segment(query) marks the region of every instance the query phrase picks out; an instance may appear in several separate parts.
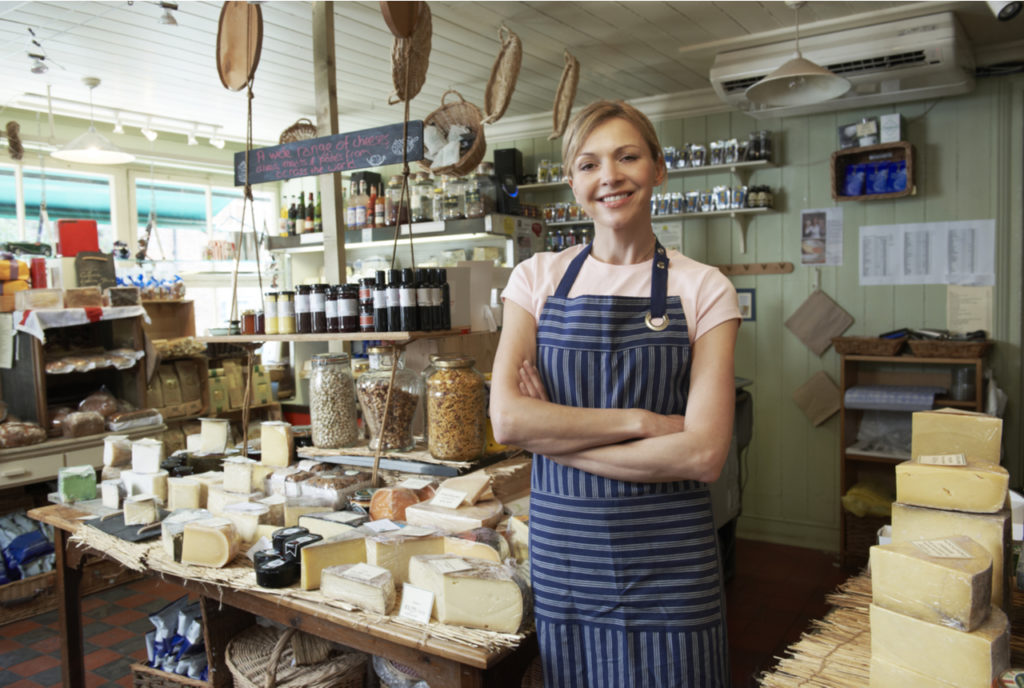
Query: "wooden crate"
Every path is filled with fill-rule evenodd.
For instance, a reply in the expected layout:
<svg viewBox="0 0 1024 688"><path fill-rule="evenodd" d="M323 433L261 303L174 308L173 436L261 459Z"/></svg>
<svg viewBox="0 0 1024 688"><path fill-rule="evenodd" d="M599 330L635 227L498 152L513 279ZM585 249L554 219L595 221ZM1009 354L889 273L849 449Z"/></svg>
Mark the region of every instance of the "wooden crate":
<svg viewBox="0 0 1024 688"><path fill-rule="evenodd" d="M896 142L840 150L832 153L830 169L832 198L837 201L882 200L909 196L916 194L914 168L914 153L912 145L908 142ZM881 161L906 161L906 189L897 192L848 196L841 193L844 186L847 165Z"/></svg>
<svg viewBox="0 0 1024 688"><path fill-rule="evenodd" d="M0 586L0 626L57 609L56 572L51 571L43 574ZM81 590L83 596L111 588L141 578L142 574L126 568L116 562L104 559L89 558L84 562Z"/></svg>
<svg viewBox="0 0 1024 688"><path fill-rule="evenodd" d="M195 316L193 300L165 301L143 301L143 305L152 322L144 325L145 333L152 339L171 339L187 336L195 336Z"/></svg>

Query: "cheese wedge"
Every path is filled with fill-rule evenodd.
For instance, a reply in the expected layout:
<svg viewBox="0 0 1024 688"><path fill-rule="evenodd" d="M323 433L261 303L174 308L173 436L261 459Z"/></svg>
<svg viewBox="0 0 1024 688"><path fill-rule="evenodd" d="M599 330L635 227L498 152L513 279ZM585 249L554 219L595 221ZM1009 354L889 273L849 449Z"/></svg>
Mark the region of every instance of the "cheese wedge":
<svg viewBox="0 0 1024 688"><path fill-rule="evenodd" d="M136 473L151 474L161 470L161 464L164 458L164 445L162 441L150 438L142 438L131 443L131 457L132 471Z"/></svg>
<svg viewBox="0 0 1024 688"><path fill-rule="evenodd" d="M229 519L214 517L208 519L192 521L185 524L183 536L181 563L219 568L226 566L233 560L240 550L241 541L234 525Z"/></svg>
<svg viewBox="0 0 1024 688"><path fill-rule="evenodd" d="M395 605L396 597L396 590L391 572L384 568L363 563L326 567L322 572L320 590L327 597L345 602L364 610L384 615L389 614Z"/></svg>
<svg viewBox="0 0 1024 688"><path fill-rule="evenodd" d="M915 459L922 455L934 455L964 453L967 458L991 464L1000 464L1003 420L983 413L947 408L936 410L913 412L912 420L911 455Z"/></svg>
<svg viewBox="0 0 1024 688"><path fill-rule="evenodd" d="M180 561L183 541L184 527L188 522L207 519L213 517L206 509L182 509L170 513L161 523L161 540L165 554L175 561Z"/></svg>
<svg viewBox="0 0 1024 688"><path fill-rule="evenodd" d="M473 505L464 504L455 509L435 505L429 502L423 502L406 507L406 520L409 524L434 527L452 534L483 527L494 528L502 516L502 504L496 500L486 500Z"/></svg>
<svg viewBox="0 0 1024 688"><path fill-rule="evenodd" d="M319 534L326 538L340 535L353 530L366 521L366 516L348 511L339 511L337 512L321 512L299 515L297 525L307 528L309 532Z"/></svg>
<svg viewBox="0 0 1024 688"><path fill-rule="evenodd" d="M871 604L870 608L871 656L889 663L896 664L929 677L941 679L958 688L981 688L990 686L1003 670L1009 667L1010 655L1009 621L1005 613L997 607L992 607L987 621L974 632L966 632L921 620Z"/></svg>
<svg viewBox="0 0 1024 688"><path fill-rule="evenodd" d="M413 556L409 564L409 584L434 593L434 615L440 622L506 633L516 633L521 627L526 611L525 583L514 576L514 572L502 565L478 559L465 559L451 555L425 556Z"/></svg>
<svg viewBox="0 0 1024 688"><path fill-rule="evenodd" d="M412 535L401 532L408 528L380 533L366 537L366 562L390 570L397 586L408 581L409 560L415 555L426 554L442 554L444 550L444 539L440 533L430 530L426 534L422 528L415 528Z"/></svg>
<svg viewBox="0 0 1024 688"><path fill-rule="evenodd" d="M269 510L266 523L279 527L284 527L284 506L286 502L286 498L282 495L270 495L258 500L256 502L267 506Z"/></svg>
<svg viewBox="0 0 1024 688"><path fill-rule="evenodd" d="M219 471L209 471L207 472L194 475L190 477L200 483L200 504L201 508L207 508L209 491L210 487L221 487L223 484L223 472Z"/></svg>
<svg viewBox="0 0 1024 688"><path fill-rule="evenodd" d="M300 587L305 590L319 589L321 585L321 571L332 566L362 563L366 561L365 533L353 530L348 532L310 544L302 548L300 554L301 562Z"/></svg>
<svg viewBox="0 0 1024 688"><path fill-rule="evenodd" d="M325 512L330 512L334 510L332 507L313 503L287 501L284 506L284 527L298 525L298 520L302 515Z"/></svg>
<svg viewBox="0 0 1024 688"><path fill-rule="evenodd" d="M870 555L873 601L876 605L929 622L947 625L962 631L973 631L986 620L991 602L992 558L986 549L965 535L941 539L895 543L871 547Z"/></svg>
<svg viewBox="0 0 1024 688"><path fill-rule="evenodd" d="M196 509L201 508L201 485L199 481L185 477L169 477L167 481L168 496L167 501L167 506L169 510L186 509Z"/></svg>
<svg viewBox="0 0 1024 688"><path fill-rule="evenodd" d="M147 525L152 523L156 523L159 519L157 503L154 495L139 494L127 497L124 502L124 522L126 526L135 525Z"/></svg>
<svg viewBox="0 0 1024 688"><path fill-rule="evenodd" d="M92 500L96 498L96 470L90 465L61 467L58 472L58 492L63 503L71 503L78 501Z"/></svg>
<svg viewBox="0 0 1024 688"><path fill-rule="evenodd" d="M876 656L871 656L869 688L954 688L954 685L938 678L931 677L901 666Z"/></svg>
<svg viewBox="0 0 1024 688"><path fill-rule="evenodd" d="M222 461L222 468L224 478L222 488L229 492L241 494L249 494L253 492L252 485L253 466L258 463L253 460L239 457Z"/></svg>
<svg viewBox="0 0 1024 688"><path fill-rule="evenodd" d="M500 563L510 556L510 551L507 541L495 530L488 528L481 528L454 535L445 535L444 553L464 557L478 558Z"/></svg>
<svg viewBox="0 0 1024 688"><path fill-rule="evenodd" d="M979 514L917 507L894 502L892 506L892 519L893 543L902 543L911 541L940 539L954 535L968 536L986 549L992 558L992 583L991 596L992 604L1004 609L1009 609L1010 591L1008 582L1010 562L1009 551L1011 527L1011 514L1008 508L994 514Z"/></svg>
<svg viewBox="0 0 1024 688"><path fill-rule="evenodd" d="M121 470L121 480L125 484L126 492L129 496L141 494L147 494L154 495L161 504L167 504L167 487L168 473L165 469L150 473L140 473L133 470Z"/></svg>
<svg viewBox="0 0 1024 688"><path fill-rule="evenodd" d="M264 421L261 425L261 462L267 466L276 467L288 466L291 462L294 444L292 427L289 423L278 421Z"/></svg>
<svg viewBox="0 0 1024 688"><path fill-rule="evenodd" d="M269 507L255 502L241 502L225 506L222 512L223 516L233 522L242 541L247 543L254 542L258 539L258 526L267 524L267 520L269 513Z"/></svg>
<svg viewBox="0 0 1024 688"><path fill-rule="evenodd" d="M215 515L220 515L228 505L244 502L255 501L263 497L263 493L256 493L246 494L230 492L221 487L211 485L208 489L206 504L206 508Z"/></svg>
<svg viewBox="0 0 1024 688"><path fill-rule="evenodd" d="M896 478L897 500L902 503L926 507L972 512L995 513L1005 507L1008 491L1009 474L1007 470L999 465L968 459L965 466L923 463L920 458L904 462L896 466Z"/></svg>
<svg viewBox="0 0 1024 688"><path fill-rule="evenodd" d="M113 509L122 509L125 496L125 491L123 483L119 480L105 480L101 482L101 498L103 506Z"/></svg>
<svg viewBox="0 0 1024 688"><path fill-rule="evenodd" d="M200 452L223 453L227 448L230 436L230 429L229 420L216 418L200 418L201 428Z"/></svg>
<svg viewBox="0 0 1024 688"><path fill-rule="evenodd" d="M495 498L491 489L491 476L482 469L468 474L447 479L441 483L440 488L449 489L462 492L466 494L463 504L473 505L482 500L489 500Z"/></svg>
<svg viewBox="0 0 1024 688"><path fill-rule="evenodd" d="M120 467L130 465L132 461L132 443L130 439L127 435L109 435L104 438L103 465L107 467L111 467L115 466Z"/></svg>

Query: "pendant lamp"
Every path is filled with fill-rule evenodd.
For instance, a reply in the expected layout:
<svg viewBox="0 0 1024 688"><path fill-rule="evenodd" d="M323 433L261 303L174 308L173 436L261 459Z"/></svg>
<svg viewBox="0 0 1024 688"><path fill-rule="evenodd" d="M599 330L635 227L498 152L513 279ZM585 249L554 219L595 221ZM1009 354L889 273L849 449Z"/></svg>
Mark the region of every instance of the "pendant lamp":
<svg viewBox="0 0 1024 688"><path fill-rule="evenodd" d="M92 101L92 90L100 84L100 79L93 77L84 77L83 82L90 90L90 124L88 130L51 154L55 158L66 161L87 164L106 165L123 164L131 162L136 158L133 154L123 151L96 130L93 122Z"/></svg>
<svg viewBox="0 0 1024 688"><path fill-rule="evenodd" d="M849 81L818 65L802 57L799 46L799 10L806 2L787 0L786 5L794 9L796 16L796 55L746 90L745 94L748 100L758 105L777 107L785 107L809 105L837 98L847 92L851 86Z"/></svg>

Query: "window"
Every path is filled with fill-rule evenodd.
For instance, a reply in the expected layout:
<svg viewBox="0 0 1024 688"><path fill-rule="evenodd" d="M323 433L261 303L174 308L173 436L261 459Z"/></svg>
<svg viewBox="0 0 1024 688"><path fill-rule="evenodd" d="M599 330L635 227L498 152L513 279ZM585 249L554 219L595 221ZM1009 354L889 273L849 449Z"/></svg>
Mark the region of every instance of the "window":
<svg viewBox="0 0 1024 688"><path fill-rule="evenodd" d="M111 219L112 185L110 176L65 171L49 171L27 166L22 168L22 183L25 211L24 237L19 231L17 219L17 180L15 167L0 165L0 238L4 241L37 241L57 243L57 222L62 219L90 219L96 221L100 251L109 252L113 249L114 234ZM50 226L42 230L45 236L40 236L39 222L41 205L44 194Z"/></svg>

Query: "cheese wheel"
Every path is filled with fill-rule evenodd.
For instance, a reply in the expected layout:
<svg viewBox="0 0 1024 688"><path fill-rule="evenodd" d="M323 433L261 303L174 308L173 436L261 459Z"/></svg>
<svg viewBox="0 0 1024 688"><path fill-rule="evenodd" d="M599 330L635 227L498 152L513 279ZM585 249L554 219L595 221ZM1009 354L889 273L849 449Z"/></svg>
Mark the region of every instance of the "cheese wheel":
<svg viewBox="0 0 1024 688"><path fill-rule="evenodd" d="M372 520L389 519L395 521L406 521L406 507L419 503L420 499L415 492L407 488L395 487L385 487L375 491L371 500L370 515Z"/></svg>

